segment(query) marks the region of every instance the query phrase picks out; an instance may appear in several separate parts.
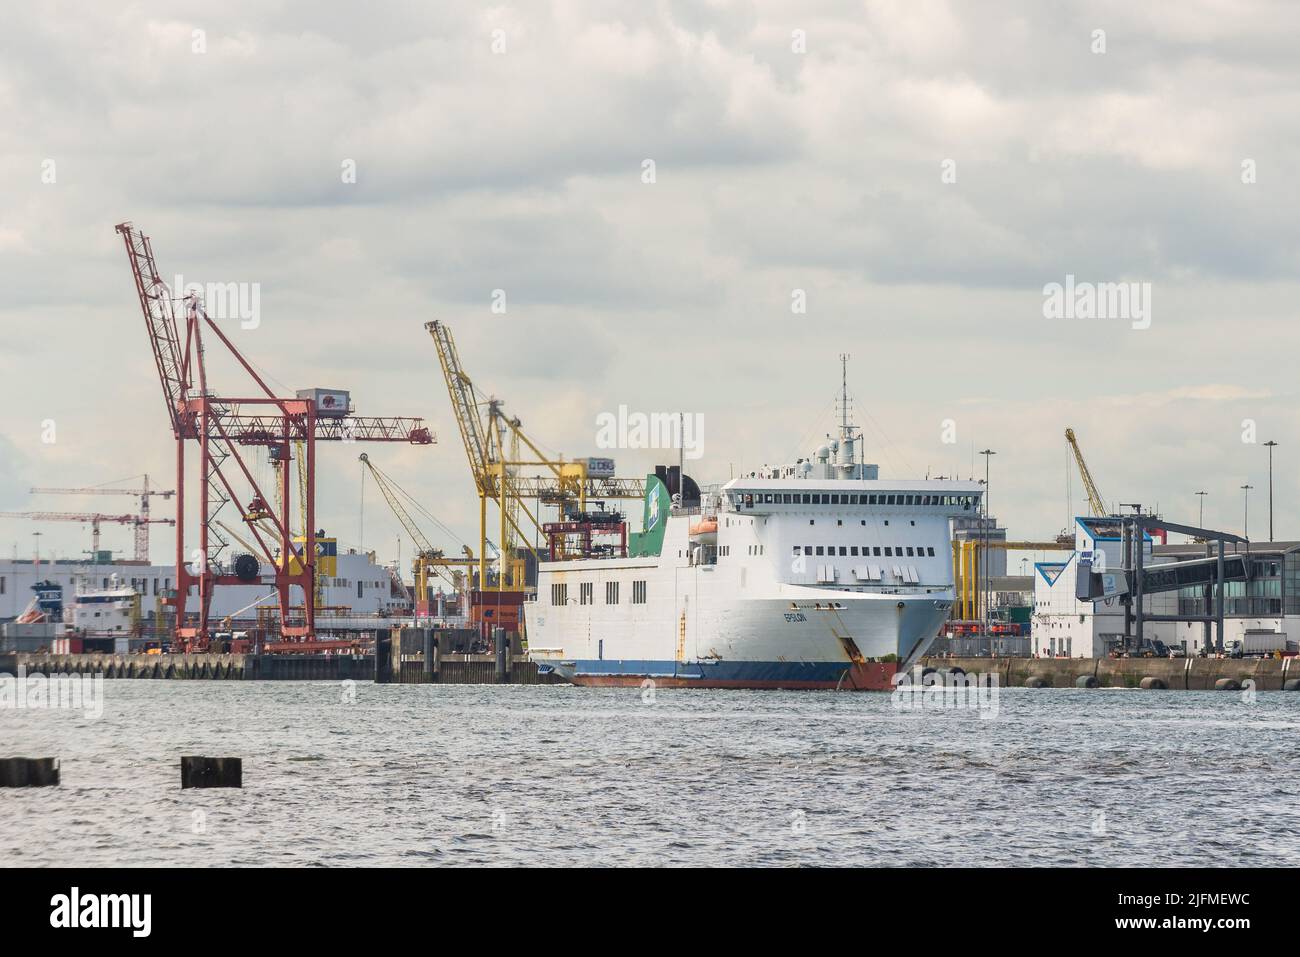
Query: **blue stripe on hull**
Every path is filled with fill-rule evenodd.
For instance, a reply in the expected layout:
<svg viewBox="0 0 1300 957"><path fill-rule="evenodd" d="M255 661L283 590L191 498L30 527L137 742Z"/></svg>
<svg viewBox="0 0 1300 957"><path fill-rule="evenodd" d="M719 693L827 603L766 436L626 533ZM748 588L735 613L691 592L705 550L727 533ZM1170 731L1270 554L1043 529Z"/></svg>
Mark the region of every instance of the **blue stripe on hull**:
<svg viewBox="0 0 1300 957"><path fill-rule="evenodd" d="M851 665L848 661L797 662L759 661L679 662L672 660L592 660L577 660L572 667L561 666L557 669L566 677L600 677L609 676L696 679L734 682L809 681L837 682Z"/></svg>

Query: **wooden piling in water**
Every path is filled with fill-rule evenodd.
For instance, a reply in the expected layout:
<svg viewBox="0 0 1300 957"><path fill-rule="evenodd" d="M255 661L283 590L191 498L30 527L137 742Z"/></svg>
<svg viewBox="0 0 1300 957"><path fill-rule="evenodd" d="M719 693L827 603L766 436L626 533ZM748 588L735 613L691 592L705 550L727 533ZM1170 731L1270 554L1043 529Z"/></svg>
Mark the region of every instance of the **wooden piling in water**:
<svg viewBox="0 0 1300 957"><path fill-rule="evenodd" d="M58 786L60 782L59 758L40 758L12 757L0 759L0 787L35 787Z"/></svg>
<svg viewBox="0 0 1300 957"><path fill-rule="evenodd" d="M437 644L434 629L424 629L422 637L423 647L423 672L430 681L437 670Z"/></svg>
<svg viewBox="0 0 1300 957"><path fill-rule="evenodd" d="M181 762L182 789L223 787L242 788L242 759L235 757L218 758L201 756L182 756Z"/></svg>
<svg viewBox="0 0 1300 957"><path fill-rule="evenodd" d="M392 683L394 679L394 670L392 664L392 650L395 641L400 650L400 633L395 629L390 632L380 632L376 634L374 660L374 683Z"/></svg>

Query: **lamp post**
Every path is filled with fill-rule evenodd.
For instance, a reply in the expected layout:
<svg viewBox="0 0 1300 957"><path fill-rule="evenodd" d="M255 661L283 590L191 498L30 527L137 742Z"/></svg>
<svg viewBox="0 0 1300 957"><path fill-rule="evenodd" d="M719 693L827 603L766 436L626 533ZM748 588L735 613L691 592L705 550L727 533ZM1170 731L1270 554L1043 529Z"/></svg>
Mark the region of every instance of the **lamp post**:
<svg viewBox="0 0 1300 957"><path fill-rule="evenodd" d="M1243 537L1249 540L1248 525L1248 492L1255 487L1248 484L1244 484L1240 487L1243 491L1244 495Z"/></svg>
<svg viewBox="0 0 1300 957"><path fill-rule="evenodd" d="M990 565L988 543L991 537L988 529L989 517L989 465L992 455L997 454L994 450L987 448L978 453L985 457L986 471L984 495L983 494L984 518L981 524L981 531L984 544L982 557L984 564L985 577L983 620L983 631L987 638L989 631Z"/></svg>
<svg viewBox="0 0 1300 957"><path fill-rule="evenodd" d="M1273 481L1272 477L1273 453L1273 448L1279 444L1276 441L1270 440L1263 444L1269 449L1269 542L1274 541L1273 517Z"/></svg>
<svg viewBox="0 0 1300 957"><path fill-rule="evenodd" d="M1199 499L1199 508L1198 527L1203 529L1204 525L1203 513L1204 501L1204 497L1209 493L1205 491L1198 491L1195 493Z"/></svg>

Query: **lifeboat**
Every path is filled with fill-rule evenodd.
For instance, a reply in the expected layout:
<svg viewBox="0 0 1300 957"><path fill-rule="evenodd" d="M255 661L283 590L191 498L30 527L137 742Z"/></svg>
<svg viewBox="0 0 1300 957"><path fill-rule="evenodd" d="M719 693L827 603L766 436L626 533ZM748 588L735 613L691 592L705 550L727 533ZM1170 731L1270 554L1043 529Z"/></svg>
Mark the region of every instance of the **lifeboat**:
<svg viewBox="0 0 1300 957"><path fill-rule="evenodd" d="M690 526L690 541L707 546L715 546L717 542L718 523L716 516L711 517L703 517L697 522Z"/></svg>
<svg viewBox="0 0 1300 957"><path fill-rule="evenodd" d="M690 535L694 537L706 535L716 535L718 527L717 517L704 517L690 527Z"/></svg>

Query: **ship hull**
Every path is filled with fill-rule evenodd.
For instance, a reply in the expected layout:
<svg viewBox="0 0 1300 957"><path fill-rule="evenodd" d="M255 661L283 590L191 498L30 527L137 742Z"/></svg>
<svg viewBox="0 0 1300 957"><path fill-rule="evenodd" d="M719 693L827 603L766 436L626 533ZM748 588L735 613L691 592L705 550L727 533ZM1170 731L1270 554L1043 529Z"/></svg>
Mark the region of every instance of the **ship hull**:
<svg viewBox="0 0 1300 957"><path fill-rule="evenodd" d="M626 687L678 689L890 691L896 667L894 663L845 663L841 662L799 663L778 662L708 663L578 661L555 666L553 671L575 685L585 687ZM620 670L610 671L611 666L618 666Z"/></svg>
<svg viewBox="0 0 1300 957"><path fill-rule="evenodd" d="M642 622L639 628L625 621L588 621L581 608L534 610L529 626L540 647L532 653L535 661L574 685L590 687L638 687L722 689L891 690L893 674L923 654L941 625L951 603L940 596L901 599L896 596L865 598L859 594L821 591L811 603L802 592L793 603L790 597L702 602L700 620L687 623L681 618Z"/></svg>

